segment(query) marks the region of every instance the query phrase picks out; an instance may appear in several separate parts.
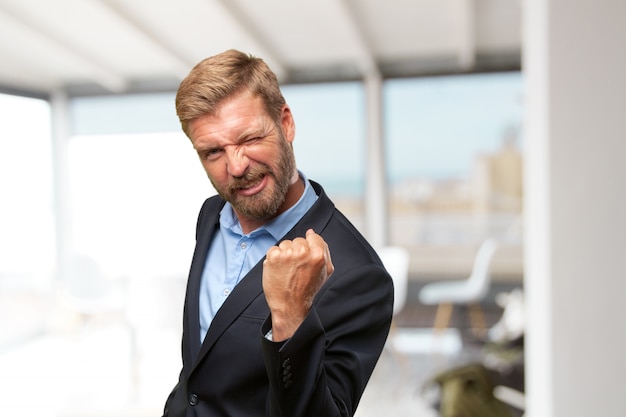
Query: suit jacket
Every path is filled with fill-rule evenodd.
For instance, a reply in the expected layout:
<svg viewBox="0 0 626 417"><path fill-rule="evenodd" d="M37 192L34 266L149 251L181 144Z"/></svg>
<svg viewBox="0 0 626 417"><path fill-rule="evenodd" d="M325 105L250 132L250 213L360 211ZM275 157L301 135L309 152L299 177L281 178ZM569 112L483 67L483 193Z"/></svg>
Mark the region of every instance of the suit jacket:
<svg viewBox="0 0 626 417"><path fill-rule="evenodd" d="M307 229L312 228L328 242L335 270L316 296L309 314L293 336L285 342L272 342L263 337L271 327L270 313L262 289L262 259L236 286L217 313L202 344L199 335L199 293L200 281L210 243L219 225L218 218L225 201L216 196L206 200L200 212L196 232L196 245L188 280L184 311L182 350L183 366L178 383L166 401L164 416L171 417L306 417L352 416L383 348L391 322L393 303L393 284L376 253L363 237L337 209L318 184L311 182L319 197L315 204L283 239L304 236Z"/></svg>

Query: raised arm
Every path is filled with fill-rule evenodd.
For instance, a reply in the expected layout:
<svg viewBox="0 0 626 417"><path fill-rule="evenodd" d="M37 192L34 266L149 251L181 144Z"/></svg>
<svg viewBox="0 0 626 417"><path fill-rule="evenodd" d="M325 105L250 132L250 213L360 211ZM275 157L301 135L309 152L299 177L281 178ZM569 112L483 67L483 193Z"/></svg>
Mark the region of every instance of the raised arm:
<svg viewBox="0 0 626 417"><path fill-rule="evenodd" d="M272 281L272 288L266 296L272 314L261 329L264 336L271 327L275 337L277 323L281 325L279 336L270 341L263 337L263 354L270 385L266 414L270 417L314 417L352 416L384 345L390 325L393 300L393 287L389 276L382 266L376 263L357 263L351 268L349 260L340 260L342 267L334 271L327 246L319 235L308 232L306 238L280 245L268 253L265 267L270 266L269 274L264 273L264 289L268 278ZM287 260L292 266L279 267L275 262ZM308 302L313 291L316 295L312 303ZM280 320L273 316L278 313Z"/></svg>

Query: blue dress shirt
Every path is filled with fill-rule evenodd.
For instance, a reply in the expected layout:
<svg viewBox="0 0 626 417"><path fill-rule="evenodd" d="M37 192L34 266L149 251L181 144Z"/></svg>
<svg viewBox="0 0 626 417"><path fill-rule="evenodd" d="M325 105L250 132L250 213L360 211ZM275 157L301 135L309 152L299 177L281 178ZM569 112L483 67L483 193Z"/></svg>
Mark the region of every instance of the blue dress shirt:
<svg viewBox="0 0 626 417"><path fill-rule="evenodd" d="M201 280L199 297L200 341L204 340L209 327L218 310L238 283L265 255L268 249L274 245L299 221L315 202L318 197L306 177L300 172L300 180L304 181L305 187L304 193L295 205L262 226L247 234L243 233L238 219L230 203L226 203L220 213L220 229L215 235L209 249Z"/></svg>

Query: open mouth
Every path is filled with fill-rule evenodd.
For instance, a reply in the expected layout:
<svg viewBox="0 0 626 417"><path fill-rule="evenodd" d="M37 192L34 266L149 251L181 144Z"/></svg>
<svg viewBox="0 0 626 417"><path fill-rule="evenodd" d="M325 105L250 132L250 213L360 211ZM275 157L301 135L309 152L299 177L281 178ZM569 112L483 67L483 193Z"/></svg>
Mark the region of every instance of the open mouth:
<svg viewBox="0 0 626 417"><path fill-rule="evenodd" d="M267 175L262 175L256 178L252 181L248 181L244 184L236 185L238 186L233 187L234 192L240 195L245 196L250 196L256 194L265 188L267 181Z"/></svg>

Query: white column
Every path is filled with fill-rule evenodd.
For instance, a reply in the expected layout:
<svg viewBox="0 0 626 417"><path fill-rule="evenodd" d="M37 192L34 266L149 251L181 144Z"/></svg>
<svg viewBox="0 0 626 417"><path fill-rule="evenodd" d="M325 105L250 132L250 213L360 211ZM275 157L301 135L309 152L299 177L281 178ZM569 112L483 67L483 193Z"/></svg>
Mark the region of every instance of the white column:
<svg viewBox="0 0 626 417"><path fill-rule="evenodd" d="M367 106L367 156L365 202L366 228L365 233L370 243L375 248L379 248L388 243L388 205L385 163L385 156L383 140L382 113L382 79L378 73L367 73L364 80Z"/></svg>
<svg viewBox="0 0 626 417"><path fill-rule="evenodd" d="M52 142L54 209L56 232L57 281L65 276L64 271L65 266L73 250L72 237L72 224L68 166L68 142L70 134L70 120L67 95L61 91L53 93L50 100L52 129Z"/></svg>
<svg viewBox="0 0 626 417"><path fill-rule="evenodd" d="M626 365L626 328L622 318L626 316L626 127L626 27L623 22L626 17L626 3L622 0L588 1L524 0L524 53L523 66L526 85L525 214L525 283L528 324L526 344L527 417L563 417L622 416L626 407L625 383Z"/></svg>

